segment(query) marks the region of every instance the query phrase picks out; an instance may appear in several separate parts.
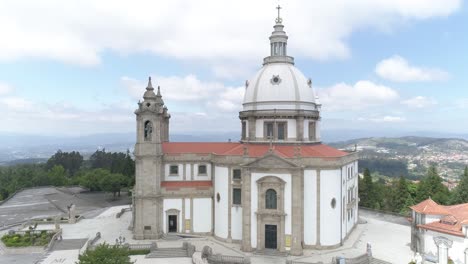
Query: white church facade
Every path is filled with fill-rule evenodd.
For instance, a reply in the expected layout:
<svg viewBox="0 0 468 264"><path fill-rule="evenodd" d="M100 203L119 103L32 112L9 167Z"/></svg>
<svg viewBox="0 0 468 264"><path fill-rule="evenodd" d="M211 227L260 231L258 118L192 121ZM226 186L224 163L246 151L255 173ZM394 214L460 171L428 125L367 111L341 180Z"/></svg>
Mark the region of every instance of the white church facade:
<svg viewBox="0 0 468 264"><path fill-rule="evenodd" d="M135 239L158 239L168 233L210 235L220 240L240 244L243 251L274 249L294 255L301 255L304 248L331 248L340 246L356 226L358 217L358 153L340 151L320 142L321 106L310 81L294 65L294 58L287 55L287 37L279 15L270 38L271 54L263 60L263 66L245 85L245 96L240 114L241 142L169 142L169 112L163 101L159 88L155 92L150 79L143 98L135 112L137 124L137 141L135 146L136 178L133 201L133 231Z"/></svg>

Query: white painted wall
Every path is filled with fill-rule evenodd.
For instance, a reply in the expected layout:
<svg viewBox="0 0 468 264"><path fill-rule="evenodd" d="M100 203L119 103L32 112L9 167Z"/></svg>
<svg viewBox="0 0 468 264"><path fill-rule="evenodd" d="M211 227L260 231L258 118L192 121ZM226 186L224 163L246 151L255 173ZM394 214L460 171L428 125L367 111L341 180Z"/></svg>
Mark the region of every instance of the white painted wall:
<svg viewBox="0 0 468 264"><path fill-rule="evenodd" d="M438 221L444 216L440 215L425 215L425 219L424 224L430 223L433 222Z"/></svg>
<svg viewBox="0 0 468 264"><path fill-rule="evenodd" d="M171 209L175 209L179 210L178 227L178 231L181 232L182 230L182 204L182 199L164 199L163 202L163 215L164 213L163 222L163 232L166 233L167 231L167 223L168 217L166 213L166 211Z"/></svg>
<svg viewBox="0 0 468 264"><path fill-rule="evenodd" d="M231 238L235 240L242 240L242 207L238 206L232 206L231 209Z"/></svg>
<svg viewBox="0 0 468 264"><path fill-rule="evenodd" d="M263 136L263 131L264 129L263 124L264 120L262 119L258 119L256 120L256 124L255 131L256 129L255 136L258 138L263 138L264 134Z"/></svg>
<svg viewBox="0 0 468 264"><path fill-rule="evenodd" d="M257 224L256 213L258 209L258 193L257 180L263 177L268 176L274 176L282 179L285 183L285 189L284 206L286 216L285 219L285 235L291 235L291 174L283 174L261 173L252 173L251 176L251 243L252 247L257 248Z"/></svg>
<svg viewBox="0 0 468 264"><path fill-rule="evenodd" d="M306 119L302 122L304 123L303 126L303 139L307 141L309 140L309 123L310 121Z"/></svg>
<svg viewBox="0 0 468 264"><path fill-rule="evenodd" d="M183 164L177 164L171 163L173 164L165 164L165 180L168 181L182 181L183 179ZM178 174L176 175L170 175L170 166L172 165L178 165Z"/></svg>
<svg viewBox="0 0 468 264"><path fill-rule="evenodd" d="M448 256L453 260L455 264L465 264L464 259L464 252L467 247L468 249L468 239L460 237L432 231L428 230L424 236L425 249L425 253L430 253L433 255L437 256L438 252L437 247L434 241L434 237L441 236L453 241L452 247L448 251Z"/></svg>
<svg viewBox="0 0 468 264"><path fill-rule="evenodd" d="M317 209L316 205L317 201L317 196L316 179L317 175L316 170L305 170L304 173L304 241L306 245L316 245L317 232L316 223Z"/></svg>
<svg viewBox="0 0 468 264"><path fill-rule="evenodd" d="M294 119L285 119L282 121L287 121L287 125L288 129L287 134L287 138L292 139L296 139L297 128L296 125L296 120ZM279 121L278 119L277 121Z"/></svg>
<svg viewBox="0 0 468 264"><path fill-rule="evenodd" d="M194 199L193 200L193 226L194 232L202 232L204 233L211 232L212 226L212 210L211 212L212 204L212 199L210 198L196 198Z"/></svg>
<svg viewBox="0 0 468 264"><path fill-rule="evenodd" d="M186 198L185 201L185 219L191 219L190 210L190 198Z"/></svg>
<svg viewBox="0 0 468 264"><path fill-rule="evenodd" d="M216 236L227 239L228 235L228 211L229 207L228 202L228 167L215 166L215 178L214 195L215 199L214 203L215 215L215 226L214 231ZM220 195L220 202L216 201L218 192Z"/></svg>
<svg viewBox="0 0 468 264"><path fill-rule="evenodd" d="M342 196L340 190L341 180L340 169L335 170L321 170L320 181L320 222L320 240L322 246L335 245L340 243L340 228L341 222L340 215L341 202L337 199ZM331 202L334 197L337 201L337 204L335 208L331 208Z"/></svg>
<svg viewBox="0 0 468 264"><path fill-rule="evenodd" d="M211 164L209 163L202 163L198 164L194 164L194 180L204 181L209 180L211 180ZM199 165L206 165L207 169L207 173L205 174L200 174L199 171Z"/></svg>

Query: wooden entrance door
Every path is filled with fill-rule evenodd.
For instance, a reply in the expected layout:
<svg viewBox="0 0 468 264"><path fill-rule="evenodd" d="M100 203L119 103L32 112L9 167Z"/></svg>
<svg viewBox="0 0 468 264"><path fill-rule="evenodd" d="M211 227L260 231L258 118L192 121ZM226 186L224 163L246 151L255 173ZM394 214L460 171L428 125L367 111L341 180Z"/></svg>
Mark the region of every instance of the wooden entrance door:
<svg viewBox="0 0 468 264"><path fill-rule="evenodd" d="M277 225L265 225L265 248L273 249L277 249Z"/></svg>
<svg viewBox="0 0 468 264"><path fill-rule="evenodd" d="M168 221L169 225L168 230L170 232L177 232L177 216L175 215L169 215L168 217Z"/></svg>

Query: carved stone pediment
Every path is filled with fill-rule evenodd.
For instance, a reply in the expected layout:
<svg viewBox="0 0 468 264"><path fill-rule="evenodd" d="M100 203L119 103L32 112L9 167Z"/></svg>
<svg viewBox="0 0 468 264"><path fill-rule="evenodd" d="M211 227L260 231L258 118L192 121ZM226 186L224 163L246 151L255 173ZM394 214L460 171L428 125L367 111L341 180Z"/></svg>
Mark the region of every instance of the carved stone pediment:
<svg viewBox="0 0 468 264"><path fill-rule="evenodd" d="M273 153L269 153L264 156L244 165L244 166L252 168L296 168L300 167L298 165L279 156Z"/></svg>

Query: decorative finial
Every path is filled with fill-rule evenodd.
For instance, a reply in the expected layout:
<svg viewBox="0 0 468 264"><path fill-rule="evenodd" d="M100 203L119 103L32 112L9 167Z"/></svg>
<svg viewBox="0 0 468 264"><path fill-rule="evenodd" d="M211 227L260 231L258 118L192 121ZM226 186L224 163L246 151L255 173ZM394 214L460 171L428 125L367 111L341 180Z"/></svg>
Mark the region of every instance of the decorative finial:
<svg viewBox="0 0 468 264"><path fill-rule="evenodd" d="M160 86L158 86L157 89L157 96L161 97L160 88Z"/></svg>
<svg viewBox="0 0 468 264"><path fill-rule="evenodd" d="M282 23L282 18L280 16L280 11L281 7L279 4L276 8L278 11L278 17L276 19L276 23Z"/></svg>
<svg viewBox="0 0 468 264"><path fill-rule="evenodd" d="M152 85L151 76L149 76L148 81L147 89L154 89Z"/></svg>

